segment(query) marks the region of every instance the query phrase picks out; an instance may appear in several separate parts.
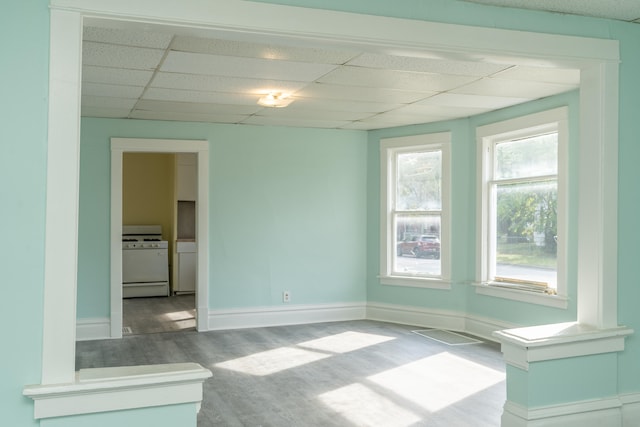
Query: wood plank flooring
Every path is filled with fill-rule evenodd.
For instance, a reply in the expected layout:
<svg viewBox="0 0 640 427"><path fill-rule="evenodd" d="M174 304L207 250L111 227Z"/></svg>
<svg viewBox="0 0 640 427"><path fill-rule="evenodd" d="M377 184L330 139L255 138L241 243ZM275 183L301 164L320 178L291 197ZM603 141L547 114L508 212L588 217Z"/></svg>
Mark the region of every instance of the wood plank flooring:
<svg viewBox="0 0 640 427"><path fill-rule="evenodd" d="M387 427L499 427L502 407L506 397L504 363L497 344L485 342L469 345L450 346L411 332L422 328L371 321L353 321L198 333L194 331L127 336L120 340L86 341L77 343L76 368L183 362L196 362L212 370L214 376L205 383L203 405L198 417L198 426L251 427L323 426L358 427L364 426Z"/></svg>
<svg viewBox="0 0 640 427"><path fill-rule="evenodd" d="M170 296L141 298L127 298L123 299L123 330L125 334L140 334L187 330L195 330L196 323L195 316L195 294L183 294Z"/></svg>

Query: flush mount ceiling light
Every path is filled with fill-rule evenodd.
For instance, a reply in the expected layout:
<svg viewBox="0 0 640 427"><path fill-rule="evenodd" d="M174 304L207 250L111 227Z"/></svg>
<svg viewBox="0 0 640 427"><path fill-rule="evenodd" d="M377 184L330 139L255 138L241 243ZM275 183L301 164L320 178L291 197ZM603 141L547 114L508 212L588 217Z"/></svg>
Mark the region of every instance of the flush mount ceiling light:
<svg viewBox="0 0 640 427"><path fill-rule="evenodd" d="M279 108L288 106L294 100L288 96L278 92L272 92L258 99L257 103L262 106L269 107Z"/></svg>

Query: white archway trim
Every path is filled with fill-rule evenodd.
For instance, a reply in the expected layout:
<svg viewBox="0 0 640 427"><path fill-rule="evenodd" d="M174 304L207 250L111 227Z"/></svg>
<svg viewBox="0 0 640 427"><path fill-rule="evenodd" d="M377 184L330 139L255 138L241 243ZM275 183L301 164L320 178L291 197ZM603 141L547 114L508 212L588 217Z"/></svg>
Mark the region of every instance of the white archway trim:
<svg viewBox="0 0 640 427"><path fill-rule="evenodd" d="M195 153L197 157L197 184L198 198L196 218L197 228L197 274L196 279L197 285L196 294L197 328L199 332L208 330L209 253L209 208L209 141L203 140L143 139L138 138L111 138L111 215L110 238L111 249L110 276L110 311L111 338L122 338L122 191L123 153L127 152L186 153Z"/></svg>
<svg viewBox="0 0 640 427"><path fill-rule="evenodd" d="M43 322L42 384L66 383L74 381L77 268L79 188L79 165L81 66L82 16L77 13L51 9L50 43L49 96L46 220Z"/></svg>
<svg viewBox="0 0 640 427"><path fill-rule="evenodd" d="M64 217L59 210L77 212L80 85L82 19L110 19L144 24L177 25L195 32L231 33L236 37L284 38L302 43L357 45L373 52L454 52L457 56L482 57L489 61L507 58L521 64L544 64L581 68L584 76L581 82L581 98L596 102L582 102L580 113L581 137L591 153L580 157L580 170L593 173L588 181L582 172L579 185L581 198L595 188L591 214L581 217L578 235L593 234L594 245L588 250L581 248L578 255L578 319L601 328L609 327L617 318L616 253L610 249L617 247L617 170L616 166L618 113L616 106L618 102L618 70L619 50L617 41L466 26L230 0L218 0L214 6L202 0L188 0L178 3L168 0L129 2L105 2L101 0L51 0L51 52L49 140L47 222L43 348L43 383L66 382L74 378L76 271L77 243L61 248L58 239L63 233L66 240L75 242L68 234L77 235L77 214ZM57 204L67 202L66 207L56 208Z"/></svg>

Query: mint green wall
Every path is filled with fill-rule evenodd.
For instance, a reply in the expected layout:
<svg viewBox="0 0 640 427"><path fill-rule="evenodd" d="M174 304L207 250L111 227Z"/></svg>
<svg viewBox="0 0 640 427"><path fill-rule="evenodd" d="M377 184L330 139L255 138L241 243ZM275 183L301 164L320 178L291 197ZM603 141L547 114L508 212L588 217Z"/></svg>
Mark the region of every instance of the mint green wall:
<svg viewBox="0 0 640 427"><path fill-rule="evenodd" d="M617 394L616 353L610 353L569 358L550 361L530 362L528 371L507 365L507 400L529 408L555 405L572 402L587 401L604 398L609 398Z"/></svg>
<svg viewBox="0 0 640 427"><path fill-rule="evenodd" d="M638 212L640 212L640 195L639 191L640 175L639 161L640 157L640 80L640 25L620 25L611 25L611 37L619 39L622 61L620 68L620 114L618 168L619 172L618 213L618 301L619 323L633 328L636 332L632 337L627 338L626 349L619 357L619 391L624 392L638 391L640 387L640 341L638 337L640 330L640 311L637 306L640 301L640 286L638 286L638 243L640 239L640 228L638 224Z"/></svg>
<svg viewBox="0 0 640 427"><path fill-rule="evenodd" d="M0 17L0 53L2 51L0 89L0 115L2 122L0 129L0 142L2 149L0 156L0 213L3 243L0 248L4 297L0 299L0 318L5 326L2 336L0 387L0 424L8 426L20 426L39 425L33 418L32 400L21 396L24 385L40 383L42 346L45 196L46 177L49 16L47 0L3 2Z"/></svg>
<svg viewBox="0 0 640 427"><path fill-rule="evenodd" d="M195 426L197 422L196 403L188 403L167 406L144 408L112 412L87 414L46 419L42 420L40 426L45 427L111 427L115 426L128 427L165 427L188 426Z"/></svg>
<svg viewBox="0 0 640 427"><path fill-rule="evenodd" d="M168 122L98 119L83 119L81 134L80 220L78 285L78 318L105 317L109 316L109 224L110 160L109 138L113 136L146 138L207 139L210 144L210 309L281 305L283 290L291 291L293 305L365 301L365 273L367 148L365 132Z"/></svg>

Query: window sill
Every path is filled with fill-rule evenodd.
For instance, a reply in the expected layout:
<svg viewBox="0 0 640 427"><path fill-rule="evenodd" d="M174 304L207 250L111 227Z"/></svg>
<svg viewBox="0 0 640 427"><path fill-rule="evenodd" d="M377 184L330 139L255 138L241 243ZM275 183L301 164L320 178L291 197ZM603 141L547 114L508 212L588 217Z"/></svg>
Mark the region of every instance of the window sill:
<svg viewBox="0 0 640 427"><path fill-rule="evenodd" d="M450 281L438 278L434 278L411 276L378 276L382 285L412 287L447 290L451 289L451 285Z"/></svg>
<svg viewBox="0 0 640 427"><path fill-rule="evenodd" d="M555 308L566 309L568 306L568 299L566 296L558 295L552 295L519 289L506 287L503 283L498 286L494 286L490 283L474 283L477 294L513 300L534 304L547 306Z"/></svg>

